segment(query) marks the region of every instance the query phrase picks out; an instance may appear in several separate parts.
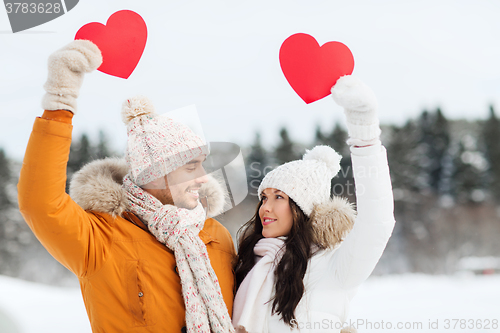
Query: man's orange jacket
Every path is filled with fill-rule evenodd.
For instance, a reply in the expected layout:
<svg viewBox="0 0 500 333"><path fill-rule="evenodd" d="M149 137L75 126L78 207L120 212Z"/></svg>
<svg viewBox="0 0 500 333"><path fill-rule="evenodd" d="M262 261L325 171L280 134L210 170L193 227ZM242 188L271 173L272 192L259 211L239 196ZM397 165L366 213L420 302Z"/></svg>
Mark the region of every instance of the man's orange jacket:
<svg viewBox="0 0 500 333"><path fill-rule="evenodd" d="M72 128L70 111L45 111L44 116L36 119L24 159L18 186L20 211L36 236L53 257L70 270L79 278L82 294L93 332L180 332L185 323L185 309L181 291L180 277L177 273L174 255L166 246L158 242L136 216L129 212L115 217L109 201L100 205L109 208L108 212L83 209L65 193L67 164L70 149ZM208 219L199 235L206 245L212 266L217 275L228 310L232 313L234 279L233 265L235 257L233 241L227 229L214 219ZM101 193L94 198L100 201ZM98 208L101 202L93 202ZM92 196L88 200L94 200Z"/></svg>

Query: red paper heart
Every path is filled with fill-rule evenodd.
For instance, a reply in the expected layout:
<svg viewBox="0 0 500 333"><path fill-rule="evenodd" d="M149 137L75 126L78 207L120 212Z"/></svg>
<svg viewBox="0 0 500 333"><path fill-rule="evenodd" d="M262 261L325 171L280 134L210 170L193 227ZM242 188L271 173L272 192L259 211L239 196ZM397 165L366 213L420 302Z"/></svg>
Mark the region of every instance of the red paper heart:
<svg viewBox="0 0 500 333"><path fill-rule="evenodd" d="M318 100L327 96L331 93L330 90L341 76L348 75L352 73L354 66L354 59L352 54L348 47L342 43L338 42L328 42L320 47L315 38L307 34L299 33L291 36L286 39L281 46L279 56L281 68L287 80L296 93L308 104Z"/></svg>
<svg viewBox="0 0 500 333"><path fill-rule="evenodd" d="M147 27L142 17L138 14L129 10L123 10L114 13L110 16L105 25L97 22L88 23L80 28L76 34L75 40L80 39L90 40L100 48L103 58L103 62L97 70L111 75L127 79L135 69L141 57L144 50L147 38Z"/></svg>

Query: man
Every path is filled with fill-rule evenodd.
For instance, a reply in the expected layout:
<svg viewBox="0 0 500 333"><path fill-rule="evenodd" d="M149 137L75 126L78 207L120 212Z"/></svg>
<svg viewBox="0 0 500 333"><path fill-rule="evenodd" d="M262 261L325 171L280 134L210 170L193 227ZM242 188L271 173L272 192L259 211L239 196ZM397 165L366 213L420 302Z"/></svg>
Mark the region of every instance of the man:
<svg viewBox="0 0 500 333"><path fill-rule="evenodd" d="M222 205L220 185L205 174L202 164L207 152L200 138L185 126L170 119L156 115L149 101L142 98L130 99L125 102L122 116L127 125L128 141L125 164L116 158L93 162L76 174L70 186L71 197L65 193L66 169L71 142L72 118L76 111L76 100L85 72L90 72L99 67L102 61L99 49L89 41L77 40L55 53L49 58L49 76L44 88L47 92L42 103L45 110L42 117L36 119L26 152L18 186L20 210L35 235L52 255L79 278L82 293L93 332L232 332L230 317L232 307L234 282L233 267L235 252L230 233L214 219L206 219L205 208L213 216ZM199 204L205 193L209 193L205 207Z"/></svg>

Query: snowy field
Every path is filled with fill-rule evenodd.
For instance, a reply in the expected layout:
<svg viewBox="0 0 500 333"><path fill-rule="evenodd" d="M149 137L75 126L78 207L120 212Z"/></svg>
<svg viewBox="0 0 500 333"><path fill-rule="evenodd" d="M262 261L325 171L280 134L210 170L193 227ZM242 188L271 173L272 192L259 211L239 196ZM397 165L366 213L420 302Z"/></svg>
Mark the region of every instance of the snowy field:
<svg viewBox="0 0 500 333"><path fill-rule="evenodd" d="M374 332L500 332L499 324L500 316L500 275L482 276L447 276L402 275L398 276L372 277L361 287L351 306L350 320L357 328L359 333ZM79 289L52 287L0 276L0 333L87 333L91 332ZM317 323L317 325L329 325L326 323ZM490 328L479 328L486 325Z"/></svg>
<svg viewBox="0 0 500 333"><path fill-rule="evenodd" d="M384 332L388 331L399 332L462 332L500 332L500 275L476 276L438 276L416 275L402 275L400 276L373 277L364 283L351 304L350 320L354 322L365 323L357 326L359 333L370 332ZM388 328L388 323L392 326L392 330ZM381 327L384 320L384 329ZM485 325L490 327L485 329Z"/></svg>

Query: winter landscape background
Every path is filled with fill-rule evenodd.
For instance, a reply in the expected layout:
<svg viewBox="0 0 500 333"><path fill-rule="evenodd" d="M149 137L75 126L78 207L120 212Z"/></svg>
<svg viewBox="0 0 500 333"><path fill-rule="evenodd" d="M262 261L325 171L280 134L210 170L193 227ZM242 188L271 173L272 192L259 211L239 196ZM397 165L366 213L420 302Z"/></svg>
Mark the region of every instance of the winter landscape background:
<svg viewBox="0 0 500 333"><path fill-rule="evenodd" d="M295 32L312 34L321 44L331 40L341 41L352 49L356 63L354 73L371 86L377 95L383 132L382 140L388 151L395 198L396 228L385 252L373 275L360 290L352 305L350 319L380 322L422 322L422 327L398 330L412 332L499 332L499 327L478 328L478 321L500 319L500 125L500 22L497 18L500 8L498 1L351 1L316 1L312 4L298 1L254 1L249 4L226 1L154 2L82 0L74 9L56 20L22 33L11 34L6 12L0 9L0 116L2 127L0 134L0 332L90 332L76 278L48 255L25 224L18 210L16 186L22 159L34 117L39 116L48 55L71 40L80 26L93 21L104 22L114 11L125 9L134 10L143 16L150 30L144 56L128 81L97 73L86 76L79 100L79 111L74 120L74 139L68 167L69 176L86 163L97 158L122 155L126 136L119 114L121 101L138 93L150 96L160 113L195 103L207 140L234 142L243 149L249 194L241 204L217 218L236 236L237 229L253 215L256 204L255 190L263 175L275 166L301 156L306 148L327 143L343 154L342 170L332 184L333 193L355 199L342 111L329 97L308 105L304 104L288 85L280 70L277 54L282 41ZM474 320L474 326L451 321L452 330L444 327L446 319ZM359 326L359 332L375 332L383 329L364 326ZM438 319L439 329L429 328Z"/></svg>

